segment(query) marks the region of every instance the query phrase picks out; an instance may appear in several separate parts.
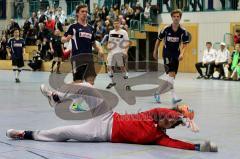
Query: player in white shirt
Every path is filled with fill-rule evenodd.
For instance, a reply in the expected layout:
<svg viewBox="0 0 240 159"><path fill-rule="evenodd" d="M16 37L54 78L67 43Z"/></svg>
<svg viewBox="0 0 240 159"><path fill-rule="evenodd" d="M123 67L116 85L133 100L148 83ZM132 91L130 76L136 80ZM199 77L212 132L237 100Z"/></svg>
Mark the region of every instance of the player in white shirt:
<svg viewBox="0 0 240 159"><path fill-rule="evenodd" d="M220 47L221 47L217 52L216 56L215 65L214 67L217 68L219 68L219 73L220 73L218 78L221 79L221 77L224 77L224 65L227 64L230 54L229 50L224 46L227 45L223 42L221 42Z"/></svg>
<svg viewBox="0 0 240 159"><path fill-rule="evenodd" d="M109 36L107 48L108 48L108 55L107 59L108 73L111 79L112 77L113 79L113 69L115 66L120 67L124 79L128 79L128 75L125 63L126 63L127 57L128 56L129 40L128 33L124 30L120 28L120 25L119 20L115 20L113 26L114 24L114 29L109 32ZM107 87L107 89L109 89L113 86L117 84L115 83L110 83ZM130 90L130 86L126 86L126 90Z"/></svg>
<svg viewBox="0 0 240 159"><path fill-rule="evenodd" d="M209 78L213 73L213 72L216 56L216 50L212 48L212 43L210 42L206 42L206 47L208 48L204 50L204 52L202 62L199 62L195 64L195 66L197 70L200 75L196 78L199 79L204 78L202 77ZM206 72L205 77L203 74L201 68L206 68Z"/></svg>

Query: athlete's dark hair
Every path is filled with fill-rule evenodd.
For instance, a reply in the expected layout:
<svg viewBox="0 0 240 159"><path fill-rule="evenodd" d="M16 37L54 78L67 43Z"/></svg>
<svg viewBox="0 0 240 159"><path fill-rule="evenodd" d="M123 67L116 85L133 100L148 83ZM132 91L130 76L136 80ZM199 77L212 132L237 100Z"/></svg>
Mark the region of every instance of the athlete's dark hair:
<svg viewBox="0 0 240 159"><path fill-rule="evenodd" d="M119 18L117 18L112 22L119 22Z"/></svg>
<svg viewBox="0 0 240 159"><path fill-rule="evenodd" d="M84 8L88 8L89 7L85 4L81 4L77 6L76 9L76 15L80 10L80 9Z"/></svg>
<svg viewBox="0 0 240 159"><path fill-rule="evenodd" d="M20 33L20 29L18 28L14 28L13 31L14 33L17 29Z"/></svg>
<svg viewBox="0 0 240 159"><path fill-rule="evenodd" d="M177 10L173 10L171 13L171 18L174 14L178 14L177 13L181 16L179 17L182 17L182 11L179 9L175 9Z"/></svg>
<svg viewBox="0 0 240 159"><path fill-rule="evenodd" d="M210 42L206 42L206 46L207 44L212 45L212 43Z"/></svg>

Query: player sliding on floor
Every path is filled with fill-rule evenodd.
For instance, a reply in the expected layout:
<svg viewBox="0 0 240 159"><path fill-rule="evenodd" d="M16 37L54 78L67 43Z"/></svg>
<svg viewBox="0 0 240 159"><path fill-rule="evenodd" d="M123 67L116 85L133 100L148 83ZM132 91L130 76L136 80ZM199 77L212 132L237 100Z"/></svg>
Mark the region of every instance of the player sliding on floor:
<svg viewBox="0 0 240 159"><path fill-rule="evenodd" d="M157 108L135 114L126 114L122 115L116 112L113 112L110 108L107 112L103 107L108 107L108 104L106 100L100 100L104 99L98 90L88 83L83 83L76 80L73 83L65 85L61 92L54 92L42 84L41 89L42 93L46 96L53 107L57 107L61 104L68 106L71 110L73 104L84 101L91 107L90 111L93 117L78 125L63 126L48 130L32 131L17 130L11 129L6 132L7 137L14 139L27 139L41 141L63 142L71 139L86 142L101 142L124 143L128 143L150 145L159 145L174 148L199 151L217 152L218 150L217 146L208 141L201 144L195 144L170 138L166 133L166 130L174 128L180 125L188 125L194 132L199 131L193 120L194 116L194 112L189 110L187 106L177 106L172 109L164 108ZM102 107L94 108L102 104ZM72 100L71 104L68 103ZM75 100L71 99L75 98Z"/></svg>

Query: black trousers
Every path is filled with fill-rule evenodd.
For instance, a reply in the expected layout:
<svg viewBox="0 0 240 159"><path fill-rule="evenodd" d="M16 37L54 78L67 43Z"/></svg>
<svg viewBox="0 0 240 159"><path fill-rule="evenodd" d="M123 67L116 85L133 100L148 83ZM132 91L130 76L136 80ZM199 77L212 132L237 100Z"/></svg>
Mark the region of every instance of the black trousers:
<svg viewBox="0 0 240 159"><path fill-rule="evenodd" d="M223 76L224 76L224 65L228 62L220 62L222 63L218 63L217 66L215 63L214 68L218 68L219 69L220 77Z"/></svg>
<svg viewBox="0 0 240 159"><path fill-rule="evenodd" d="M214 67L215 63L213 62L204 64L202 62L196 63L195 66L198 72L202 77L203 75L201 68L206 68L205 76L206 75L207 76L211 76L212 75L214 71Z"/></svg>

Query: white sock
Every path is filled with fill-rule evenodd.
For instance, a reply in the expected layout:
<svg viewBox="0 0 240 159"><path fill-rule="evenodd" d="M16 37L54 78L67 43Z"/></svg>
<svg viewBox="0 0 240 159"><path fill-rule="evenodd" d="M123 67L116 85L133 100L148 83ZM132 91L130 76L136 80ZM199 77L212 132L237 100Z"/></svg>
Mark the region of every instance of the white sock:
<svg viewBox="0 0 240 159"><path fill-rule="evenodd" d="M19 79L20 73L19 69L17 72L16 70L16 78Z"/></svg>
<svg viewBox="0 0 240 159"><path fill-rule="evenodd" d="M174 86L174 77L172 77L168 75L167 74L168 78L168 82L172 84L171 94L173 99L178 99L178 98L175 91Z"/></svg>
<svg viewBox="0 0 240 159"><path fill-rule="evenodd" d="M225 78L226 77L228 77L228 74L229 72L227 67L224 67Z"/></svg>
<svg viewBox="0 0 240 159"><path fill-rule="evenodd" d="M19 71L13 71L15 76L16 79L17 77L17 72Z"/></svg>
<svg viewBox="0 0 240 159"><path fill-rule="evenodd" d="M109 71L108 74L110 76L114 75L113 74L112 71Z"/></svg>
<svg viewBox="0 0 240 159"><path fill-rule="evenodd" d="M168 75L167 76L167 81L173 85L174 85L174 77L172 77Z"/></svg>
<svg viewBox="0 0 240 159"><path fill-rule="evenodd" d="M176 100L177 98L178 100L178 98L176 94L174 87L172 90L171 88L171 92L172 98Z"/></svg>
<svg viewBox="0 0 240 159"><path fill-rule="evenodd" d="M237 70L236 68L235 68L231 76L231 78L233 78Z"/></svg>

